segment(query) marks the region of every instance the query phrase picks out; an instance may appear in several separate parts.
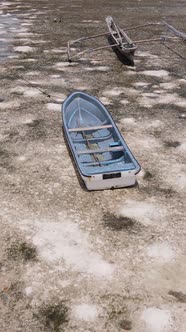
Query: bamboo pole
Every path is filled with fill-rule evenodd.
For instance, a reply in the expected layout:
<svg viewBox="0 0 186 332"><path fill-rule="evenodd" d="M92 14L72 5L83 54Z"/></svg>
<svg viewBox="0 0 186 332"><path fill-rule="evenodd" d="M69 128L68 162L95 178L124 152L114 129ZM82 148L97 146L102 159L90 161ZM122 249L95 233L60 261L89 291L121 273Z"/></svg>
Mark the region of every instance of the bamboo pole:
<svg viewBox="0 0 186 332"><path fill-rule="evenodd" d="M139 40L133 41L134 44L143 43L149 42L164 41L165 39L178 40L178 39L179 38L175 37L161 36L163 37L149 39Z"/></svg>
<svg viewBox="0 0 186 332"><path fill-rule="evenodd" d="M165 22L162 23L169 29L178 37L184 40L185 42L186 40L186 34L183 33L179 31L172 26Z"/></svg>
<svg viewBox="0 0 186 332"><path fill-rule="evenodd" d="M74 59L80 56L89 52L91 53L92 52L102 49L110 48L116 46L120 45L119 44L119 43L115 44L114 44L100 47L92 49L87 49L84 51L78 53L73 56L73 60ZM72 58L71 59L72 61Z"/></svg>
<svg viewBox="0 0 186 332"><path fill-rule="evenodd" d="M153 23L149 23L151 22L144 24L143 25L139 25L132 27L125 28L121 28L121 30L127 31L137 29L139 28L148 26L153 25L161 25L163 24L159 22Z"/></svg>
<svg viewBox="0 0 186 332"><path fill-rule="evenodd" d="M94 34L96 35L82 37L78 39L71 42L70 43L72 44L86 40L95 38L103 36L107 36L110 35L110 32L104 32L106 33Z"/></svg>

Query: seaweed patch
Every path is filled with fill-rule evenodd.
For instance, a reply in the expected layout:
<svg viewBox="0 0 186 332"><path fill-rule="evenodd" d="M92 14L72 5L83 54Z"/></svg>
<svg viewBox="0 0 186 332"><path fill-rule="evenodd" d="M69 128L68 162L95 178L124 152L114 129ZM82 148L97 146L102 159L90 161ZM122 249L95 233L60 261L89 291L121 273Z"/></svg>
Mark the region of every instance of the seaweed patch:
<svg viewBox="0 0 186 332"><path fill-rule="evenodd" d="M149 180L153 178L153 176L151 172L147 171L145 171L144 178L144 179Z"/></svg>
<svg viewBox="0 0 186 332"><path fill-rule="evenodd" d="M171 147L175 148L181 145L182 144L178 141L165 141L164 144L166 147L171 148Z"/></svg>
<svg viewBox="0 0 186 332"><path fill-rule="evenodd" d="M132 328L132 322L130 320L124 319L119 322L119 327L124 330L131 330Z"/></svg>
<svg viewBox="0 0 186 332"><path fill-rule="evenodd" d="M107 227L112 229L118 231L126 229L133 228L136 223L136 221L132 218L121 216L117 216L113 214L109 213L105 213L103 216L104 225Z"/></svg>
<svg viewBox="0 0 186 332"><path fill-rule="evenodd" d="M29 244L25 242L14 241L7 250L8 254L8 258L16 261L17 260L21 260L25 262L32 260L34 260L35 261L37 257L37 253L36 248Z"/></svg>
<svg viewBox="0 0 186 332"><path fill-rule="evenodd" d="M45 305L39 309L38 313L36 314L35 315L36 318L41 321L42 324L50 331L56 331L54 332L62 331L63 327L68 323L68 309L63 300L61 303L52 305Z"/></svg>
<svg viewBox="0 0 186 332"><path fill-rule="evenodd" d="M170 290L168 294L171 295L176 298L178 302L185 303L186 303L186 294L183 294L185 293Z"/></svg>

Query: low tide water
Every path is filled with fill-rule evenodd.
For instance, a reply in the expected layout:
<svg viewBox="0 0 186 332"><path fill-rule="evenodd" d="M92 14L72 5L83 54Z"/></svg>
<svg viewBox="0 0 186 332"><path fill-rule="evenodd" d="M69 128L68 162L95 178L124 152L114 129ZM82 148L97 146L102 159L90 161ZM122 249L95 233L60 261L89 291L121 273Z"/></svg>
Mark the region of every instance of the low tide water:
<svg viewBox="0 0 186 332"><path fill-rule="evenodd" d="M19 25L19 21L14 15L8 14L0 14L0 61L1 63L5 61L6 60L8 56L13 55L12 42L15 36L15 34Z"/></svg>

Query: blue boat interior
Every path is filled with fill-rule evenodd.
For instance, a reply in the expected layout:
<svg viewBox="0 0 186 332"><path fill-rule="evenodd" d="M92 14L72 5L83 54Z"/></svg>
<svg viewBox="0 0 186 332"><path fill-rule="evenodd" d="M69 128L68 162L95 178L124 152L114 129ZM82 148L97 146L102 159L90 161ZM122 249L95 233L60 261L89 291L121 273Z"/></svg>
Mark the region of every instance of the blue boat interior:
<svg viewBox="0 0 186 332"><path fill-rule="evenodd" d="M94 174L113 172L118 172L137 169L138 165L114 123L112 118L103 105L95 98L82 93L74 93L68 101L68 98L63 109L63 120L69 142L72 148L81 171L84 175L88 176Z"/></svg>

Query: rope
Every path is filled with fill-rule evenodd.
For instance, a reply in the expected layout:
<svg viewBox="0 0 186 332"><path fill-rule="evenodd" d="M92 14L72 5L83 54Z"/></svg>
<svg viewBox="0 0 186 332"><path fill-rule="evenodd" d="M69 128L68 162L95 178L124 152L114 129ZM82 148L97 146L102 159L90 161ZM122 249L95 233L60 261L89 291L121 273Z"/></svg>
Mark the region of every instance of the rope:
<svg viewBox="0 0 186 332"><path fill-rule="evenodd" d="M162 43L166 48L170 50L182 59L185 60L186 60L186 58L184 57L176 51L166 44L164 43L166 42L162 42Z"/></svg>
<svg viewBox="0 0 186 332"><path fill-rule="evenodd" d="M51 94L50 94L47 92L38 87L37 87L32 83L26 79L19 75L18 74L18 78L23 81L30 85L32 87L36 89L41 92L41 93L49 98L52 98L57 99L55 98L64 99L60 96L58 96Z"/></svg>
<svg viewBox="0 0 186 332"><path fill-rule="evenodd" d="M20 76L18 76L20 80L24 81L25 82L32 86L34 88L41 92L41 93L45 95L49 98L51 98L51 95L46 92L43 90L37 87L32 83L27 80L28 79L23 78Z"/></svg>

